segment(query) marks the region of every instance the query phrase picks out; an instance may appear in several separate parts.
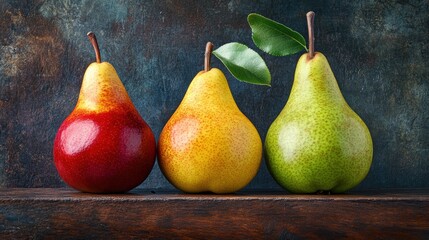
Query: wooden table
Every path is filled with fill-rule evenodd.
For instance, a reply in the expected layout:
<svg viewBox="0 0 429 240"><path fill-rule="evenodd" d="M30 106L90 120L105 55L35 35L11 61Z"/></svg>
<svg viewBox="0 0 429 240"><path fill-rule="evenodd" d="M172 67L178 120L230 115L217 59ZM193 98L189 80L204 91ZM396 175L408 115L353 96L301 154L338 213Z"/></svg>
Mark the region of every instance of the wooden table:
<svg viewBox="0 0 429 240"><path fill-rule="evenodd" d="M201 239L309 239L316 238L339 239L429 239L429 189L380 191L334 195L294 195L283 192L244 192L228 195L198 194L185 194L178 192L158 192L147 190L135 190L128 194L115 194L101 195L80 193L70 189L38 188L7 188L0 190L0 239L32 238L93 239L173 238L178 239L194 238Z"/></svg>

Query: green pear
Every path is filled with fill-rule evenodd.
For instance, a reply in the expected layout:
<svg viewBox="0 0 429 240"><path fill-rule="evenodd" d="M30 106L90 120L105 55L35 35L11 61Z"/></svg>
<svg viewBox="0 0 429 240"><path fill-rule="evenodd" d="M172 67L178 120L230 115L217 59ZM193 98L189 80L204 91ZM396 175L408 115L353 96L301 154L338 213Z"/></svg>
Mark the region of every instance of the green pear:
<svg viewBox="0 0 429 240"><path fill-rule="evenodd" d="M265 142L265 152L268 169L276 181L287 190L294 193L305 193L328 192L339 193L344 192L358 185L368 174L372 162L373 148L371 136L367 127L360 117L351 109L343 97L331 68L325 56L319 52L315 52L310 38L310 52L302 55L297 64L293 84L289 98L284 108L269 128Z"/></svg>

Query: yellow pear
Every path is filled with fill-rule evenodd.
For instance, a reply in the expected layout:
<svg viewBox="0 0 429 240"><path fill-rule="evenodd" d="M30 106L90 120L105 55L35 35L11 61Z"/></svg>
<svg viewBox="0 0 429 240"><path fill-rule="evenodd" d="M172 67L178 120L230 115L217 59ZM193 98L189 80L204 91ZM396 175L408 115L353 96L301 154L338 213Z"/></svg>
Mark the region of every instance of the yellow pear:
<svg viewBox="0 0 429 240"><path fill-rule="evenodd" d="M182 101L175 112L166 124L159 138L158 160L161 170L170 183L180 190L193 193L200 192L229 193L237 191L246 186L256 175L261 163L262 155L262 142L257 130L251 122L239 109L232 95L226 79L221 70L214 68L209 71L206 64L206 70L199 72L192 81ZM206 53L206 63L208 58Z"/></svg>

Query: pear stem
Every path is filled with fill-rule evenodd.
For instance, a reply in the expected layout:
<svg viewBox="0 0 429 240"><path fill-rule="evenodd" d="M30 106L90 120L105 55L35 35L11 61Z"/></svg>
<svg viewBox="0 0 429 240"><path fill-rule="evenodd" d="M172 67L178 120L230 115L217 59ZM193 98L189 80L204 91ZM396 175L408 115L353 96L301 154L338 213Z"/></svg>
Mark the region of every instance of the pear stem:
<svg viewBox="0 0 429 240"><path fill-rule="evenodd" d="M211 42L207 42L205 51L204 68L204 72L206 72L210 70L210 66L211 54L214 46Z"/></svg>
<svg viewBox="0 0 429 240"><path fill-rule="evenodd" d="M101 59L100 52L97 40L95 34L92 32L88 32L87 35L90 41L93 46L96 56L96 61L97 63L101 63Z"/></svg>
<svg viewBox="0 0 429 240"><path fill-rule="evenodd" d="M308 31L309 50L308 58L311 59L314 57L314 51L315 53L314 47L314 43L315 39L314 34L314 21L315 13L312 11L311 11L306 14L307 19Z"/></svg>

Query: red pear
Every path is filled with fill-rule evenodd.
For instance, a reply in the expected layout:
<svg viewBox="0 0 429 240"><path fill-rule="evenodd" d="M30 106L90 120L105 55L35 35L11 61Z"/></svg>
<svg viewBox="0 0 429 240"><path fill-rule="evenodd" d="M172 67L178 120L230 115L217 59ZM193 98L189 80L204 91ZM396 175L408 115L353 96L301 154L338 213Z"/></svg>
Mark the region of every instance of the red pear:
<svg viewBox="0 0 429 240"><path fill-rule="evenodd" d="M84 75L77 104L72 112L64 121L60 127L55 138L53 151L55 165L61 178L70 186L83 192L102 193L127 192L140 184L146 179L153 167L156 153L156 145L154 136L150 128L140 115L131 100L124 86L118 76L114 68L110 63L101 61L98 45L94 34L90 32L88 35L95 49L97 61L89 65Z"/></svg>

